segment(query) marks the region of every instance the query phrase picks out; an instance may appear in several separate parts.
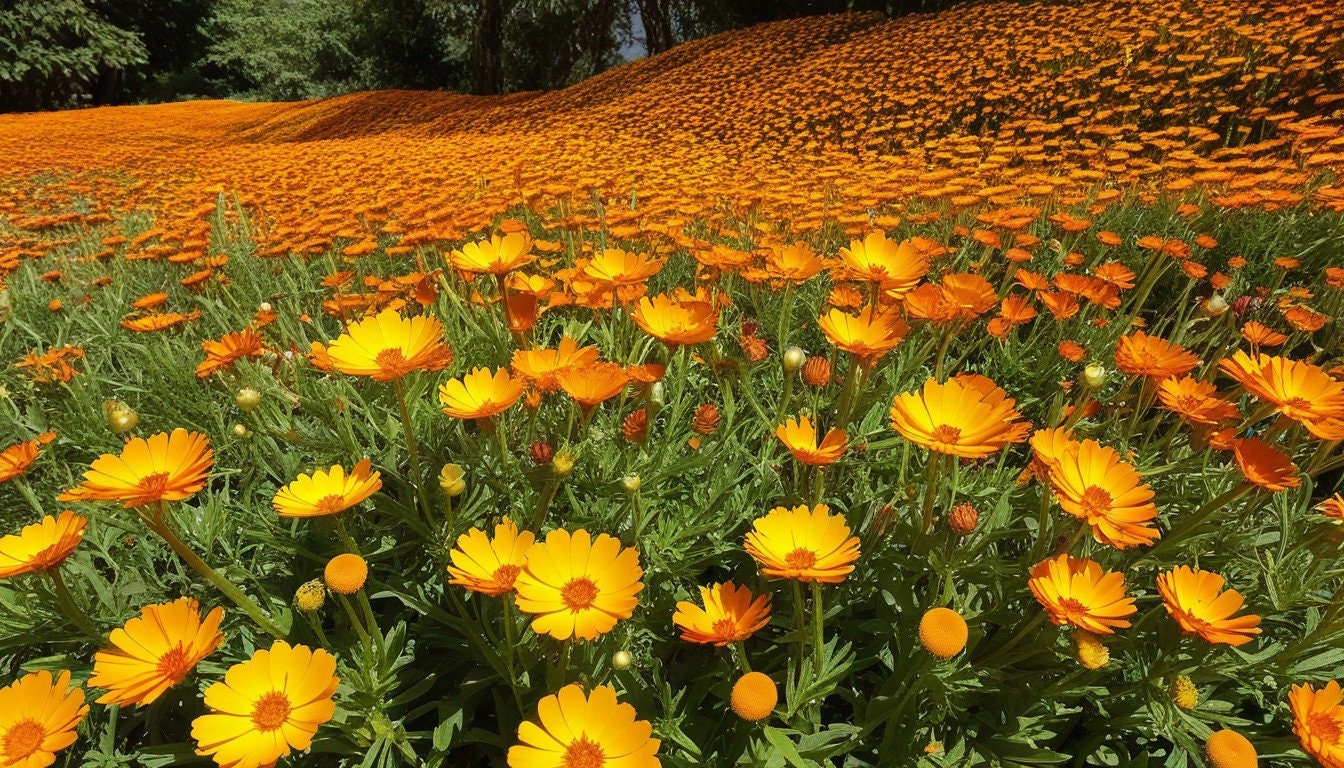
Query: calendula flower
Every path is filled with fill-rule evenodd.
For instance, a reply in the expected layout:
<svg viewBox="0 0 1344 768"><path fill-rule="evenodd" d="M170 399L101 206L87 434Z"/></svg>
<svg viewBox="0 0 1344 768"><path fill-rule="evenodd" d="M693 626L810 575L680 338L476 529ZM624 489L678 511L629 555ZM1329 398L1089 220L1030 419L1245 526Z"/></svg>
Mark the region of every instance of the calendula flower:
<svg viewBox="0 0 1344 768"><path fill-rule="evenodd" d="M52 432L46 432L34 439L17 443L0 451L0 484L26 473L37 457L41 446L51 443L57 436Z"/></svg>
<svg viewBox="0 0 1344 768"><path fill-rule="evenodd" d="M556 349L519 350L514 352L511 364L514 373L524 380L533 382L539 392L545 393L552 392L561 388L557 377L563 371L583 368L597 362L600 352L596 346L580 347L575 339L566 336L561 339Z"/></svg>
<svg viewBox="0 0 1344 768"><path fill-rule="evenodd" d="M711 644L721 647L745 640L768 624L770 617L770 595L753 596L748 587L738 587L731 581L700 588L703 608L687 601L678 602L672 623L681 629L681 639L692 643Z"/></svg>
<svg viewBox="0 0 1344 768"><path fill-rule="evenodd" d="M63 511L59 517L45 516L41 522L25 526L18 535L7 535L0 539L0 579L31 573L46 571L59 566L74 550L82 540L88 520L70 511Z"/></svg>
<svg viewBox="0 0 1344 768"><path fill-rule="evenodd" d="M1216 425L1224 421L1239 419L1241 414L1236 405L1218 396L1215 386L1189 375L1179 378L1174 377L1163 380L1159 385L1157 393L1162 407L1177 413L1182 420L1196 424Z"/></svg>
<svg viewBox="0 0 1344 768"><path fill-rule="evenodd" d="M770 677L760 672L749 672L738 679L734 684L730 694L730 706L734 713L744 720L750 722L756 722L769 718L778 703L778 688Z"/></svg>
<svg viewBox="0 0 1344 768"><path fill-rule="evenodd" d="M1124 574L1117 572L1106 572L1094 561L1065 554L1041 562L1032 568L1029 586L1036 599L1045 609L1050 620L1057 625L1069 625L1100 635L1113 634L1116 628L1127 628L1131 623L1123 618L1136 612L1135 598L1125 596Z"/></svg>
<svg viewBox="0 0 1344 768"><path fill-rule="evenodd" d="M771 279L794 283L799 283L807 280L819 273L824 267L824 263L818 258L814 249L807 242L799 241L788 245L770 248L766 252L766 271Z"/></svg>
<svg viewBox="0 0 1344 768"><path fill-rule="evenodd" d="M139 615L111 632L109 639L112 647L95 653L93 674L88 685L109 690L97 702L101 704L142 705L152 703L171 687L182 681L200 661L213 652L224 638L218 630L224 611L217 606L202 620L198 601L184 597L173 602L145 606Z"/></svg>
<svg viewBox="0 0 1344 768"><path fill-rule="evenodd" d="M847 447L847 436L844 430L835 428L829 429L819 446L817 440L817 432L807 415L794 419L789 419L786 424L777 427L776 435L797 461L803 464L815 466L822 466L834 463L844 455Z"/></svg>
<svg viewBox="0 0 1344 768"><path fill-rule="evenodd" d="M631 314L632 320L646 333L671 347L701 343L714 338L717 329L718 311L711 303L698 301L681 301L665 294L641 299Z"/></svg>
<svg viewBox="0 0 1344 768"><path fill-rule="evenodd" d="M1258 615L1232 616L1245 604L1242 596L1235 590L1222 591L1225 581L1219 574L1181 566L1158 576L1157 587L1168 612L1185 632L1196 635L1209 643L1239 646L1249 642L1262 631L1258 627L1261 620Z"/></svg>
<svg viewBox="0 0 1344 768"><path fill-rule="evenodd" d="M449 553L452 563L447 569L452 578L448 583L465 587L470 591L496 597L512 592L517 578L527 561L527 553L535 541L534 533L527 531L519 532L515 523L508 517L495 527L493 540L479 529L474 528L458 537L456 545Z"/></svg>
<svg viewBox="0 0 1344 768"><path fill-rule="evenodd" d="M0 765L17 768L44 768L55 763L55 754L73 744L77 738L76 728L89 711L84 691L71 683L71 672L63 671L54 677L50 671L43 670L28 674L0 690Z"/></svg>
<svg viewBox="0 0 1344 768"><path fill-rule="evenodd" d="M881 289L893 295L900 295L915 288L928 271L928 259L909 239L898 243L887 238L884 232L871 232L862 240L851 241L849 248L840 248L840 256L845 267L854 278L877 283Z"/></svg>
<svg viewBox="0 0 1344 768"><path fill-rule="evenodd" d="M643 254L606 247L601 253L594 256L583 266L583 275L606 286L626 286L644 283L660 271L665 263L665 259L652 258Z"/></svg>
<svg viewBox="0 0 1344 768"><path fill-rule="evenodd" d="M530 254L532 242L527 232L516 232L502 236L494 235L487 240L469 242L450 253L449 259L453 267L467 273L487 273L493 275L503 275L534 262L536 258Z"/></svg>
<svg viewBox="0 0 1344 768"><path fill-rule="evenodd" d="M918 625L918 635L921 646L929 653L939 659L950 659L964 650L968 639L968 627L964 618L954 610L944 607L936 607L924 613Z"/></svg>
<svg viewBox="0 0 1344 768"><path fill-rule="evenodd" d="M1117 366L1123 372L1131 375L1144 376L1159 380L1188 373L1200 363L1199 359L1179 346L1156 337L1149 336L1141 330L1119 339L1115 355Z"/></svg>
<svg viewBox="0 0 1344 768"><path fill-rule="evenodd" d="M1336 493L1331 497L1326 499L1316 507L1320 512L1326 516L1337 520L1344 521L1344 493Z"/></svg>
<svg viewBox="0 0 1344 768"><path fill-rule="evenodd" d="M320 357L333 370L347 375L366 376L378 381L394 381L414 371L438 371L452 364L453 352L443 340L443 328L438 319L430 314L403 319L395 310L387 309L375 316L349 325L345 332L325 348L325 355L314 355L314 365L318 364Z"/></svg>
<svg viewBox="0 0 1344 768"><path fill-rule="evenodd" d="M863 367L870 367L899 344L910 329L895 311L882 311L867 305L856 315L850 315L838 309L833 309L818 319L818 324L829 341L841 350L850 353Z"/></svg>
<svg viewBox="0 0 1344 768"><path fill-rule="evenodd" d="M627 372L619 364L607 362L595 362L584 366L567 368L559 372L556 377L562 389L587 413L601 403L618 395L630 381Z"/></svg>
<svg viewBox="0 0 1344 768"><path fill-rule="evenodd" d="M647 721L639 720L633 707L625 703L618 703L615 690L608 686L598 685L587 696L579 684L570 684L538 702L538 722L525 721L518 728L518 744L509 749L506 760L509 768L658 768L662 765L656 755L661 741L651 738L652 726Z"/></svg>
<svg viewBox="0 0 1344 768"><path fill-rule="evenodd" d="M1300 486L1301 480L1297 473L1297 468L1290 458L1270 444L1256 437L1234 438L1231 442L1235 460L1247 481L1272 492L1277 492Z"/></svg>
<svg viewBox="0 0 1344 768"><path fill-rule="evenodd" d="M228 670L223 681L215 683L205 690L204 701L212 713L196 717L192 724L192 736L198 743L196 754L211 757L223 768L259 768L272 765L295 750L306 751L319 727L331 719L335 710L334 694L339 684L334 656L322 649L313 650L303 645L292 646L278 639L269 649L257 650L249 660L235 665Z"/></svg>
<svg viewBox="0 0 1344 768"><path fill-rule="evenodd" d="M792 508L777 507L753 523L753 530L746 535L744 548L762 567L763 572L767 577L793 579L804 582L841 583L854 568L853 564L860 555L858 537L853 537L843 516L831 514L828 505L820 504L810 509L805 505Z"/></svg>
<svg viewBox="0 0 1344 768"><path fill-rule="evenodd" d="M1344 440L1344 383L1333 379L1319 367L1290 359L1259 354L1253 358L1240 350L1229 359L1220 361L1220 368L1235 379L1248 391L1264 402L1272 404L1280 414L1304 425L1311 434L1323 440Z"/></svg>
<svg viewBox="0 0 1344 768"><path fill-rule="evenodd" d="M329 471L315 470L312 475L300 474L298 478L280 489L273 498L272 504L277 513L284 517L312 517L337 514L364 501L382 488L380 472L371 471L371 459L365 458L356 464L348 474L341 465L332 465Z"/></svg>
<svg viewBox="0 0 1344 768"><path fill-rule="evenodd" d="M439 386L439 400L444 405L443 413L454 418L465 419L488 419L509 409L522 396L527 382L521 379L511 379L507 370L501 368L493 374L486 368L476 368L461 378L452 379Z"/></svg>
<svg viewBox="0 0 1344 768"><path fill-rule="evenodd" d="M261 357L266 348L262 336L251 327L242 331L225 334L219 341L207 340L202 342L202 347L208 357L196 367L196 376L203 378L231 366L240 359L256 359Z"/></svg>
<svg viewBox="0 0 1344 768"><path fill-rule="evenodd" d="M908 440L936 452L972 459L984 458L994 454L1008 444L1022 442L1030 428L1030 423L1018 421L1021 417L1015 407L1015 401L991 381L982 376L959 376L941 384L931 377L921 391L897 395L890 410L891 426Z"/></svg>
<svg viewBox="0 0 1344 768"><path fill-rule="evenodd" d="M1318 690L1309 684L1294 685L1289 694L1289 704L1294 720L1293 729L1305 751L1319 762L1325 768L1344 768L1344 704L1340 704L1344 696L1338 681L1331 681Z"/></svg>
<svg viewBox="0 0 1344 768"><path fill-rule="evenodd" d="M575 531L553 530L544 541L533 544L527 551L525 568L517 577L515 584L517 604L520 610L535 617L531 626L537 634L549 634L557 640L576 639L591 640L610 631L618 620L629 618L638 602L637 595L643 588L637 550L622 549L619 540L602 533L594 540L586 530Z"/></svg>
<svg viewBox="0 0 1344 768"><path fill-rule="evenodd" d="M1088 439L1080 443L1070 441L1047 460L1042 459L1048 469L1048 479L1062 508L1070 514L1086 522L1091 528L1093 536L1098 542L1121 549L1142 545L1151 545L1161 534L1153 524L1158 511L1152 501L1155 494L1142 480L1142 476L1134 467L1123 461L1115 450Z"/></svg>
<svg viewBox="0 0 1344 768"><path fill-rule="evenodd" d="M66 491L57 498L61 501L120 501L126 509L162 501L181 501L202 490L212 465L213 452L205 435L179 428L170 433L158 433L147 439L137 438L130 440L119 455L104 454L93 462L79 487Z"/></svg>

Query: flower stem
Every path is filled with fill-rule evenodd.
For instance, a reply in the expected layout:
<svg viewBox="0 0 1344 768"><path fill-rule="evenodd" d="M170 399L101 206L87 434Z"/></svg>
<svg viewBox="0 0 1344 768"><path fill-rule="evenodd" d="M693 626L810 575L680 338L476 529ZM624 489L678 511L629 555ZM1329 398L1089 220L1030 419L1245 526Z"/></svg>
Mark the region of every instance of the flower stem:
<svg viewBox="0 0 1344 768"><path fill-rule="evenodd" d="M749 673L753 672L742 641L732 644L739 664L744 673Z"/></svg>
<svg viewBox="0 0 1344 768"><path fill-rule="evenodd" d="M406 439L411 475L411 485L416 495L417 503L420 507L425 518L432 528L433 518L429 510L428 505L424 503L420 459L418 444L415 438L408 406L405 395L405 390L402 378L397 378L394 383L404 434Z"/></svg>
<svg viewBox="0 0 1344 768"><path fill-rule="evenodd" d="M352 627L360 638L362 643L371 644L371 640L364 626L364 622L360 619L353 606L346 595L337 593L338 599L346 613Z"/></svg>
<svg viewBox="0 0 1344 768"><path fill-rule="evenodd" d="M814 675L819 679L823 666L824 632L824 611L821 587L821 582L815 580L811 583L813 608L813 643Z"/></svg>
<svg viewBox="0 0 1344 768"><path fill-rule="evenodd" d="M106 638L99 632L87 615L78 605L65 584L58 567L45 571L52 581L56 597L64 613L87 635L101 642Z"/></svg>
<svg viewBox="0 0 1344 768"><path fill-rule="evenodd" d="M932 531L934 520L934 509L937 493L937 487L941 455L930 451L923 507L922 527L921 532L926 535Z"/></svg>
<svg viewBox="0 0 1344 768"><path fill-rule="evenodd" d="M505 657L506 667L509 674L509 684L519 713L523 711L522 703L517 684L517 676L515 664L516 628L514 622L512 607L513 594L506 594L502 596L503 602L503 611L502 616L506 640Z"/></svg>

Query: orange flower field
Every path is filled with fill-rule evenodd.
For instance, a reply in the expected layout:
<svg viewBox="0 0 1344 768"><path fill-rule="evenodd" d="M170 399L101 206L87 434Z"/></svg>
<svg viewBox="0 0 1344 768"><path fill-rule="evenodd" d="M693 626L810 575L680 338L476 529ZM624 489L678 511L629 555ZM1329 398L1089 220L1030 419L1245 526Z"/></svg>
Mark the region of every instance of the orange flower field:
<svg viewBox="0 0 1344 768"><path fill-rule="evenodd" d="M385 90L304 103L197 102L0 116L0 766L508 766L512 768L979 766L1344 766L1344 63L1344 6L1318 0L1089 1L989 4L896 19L858 14L781 21L697 40L560 90L493 97Z"/></svg>

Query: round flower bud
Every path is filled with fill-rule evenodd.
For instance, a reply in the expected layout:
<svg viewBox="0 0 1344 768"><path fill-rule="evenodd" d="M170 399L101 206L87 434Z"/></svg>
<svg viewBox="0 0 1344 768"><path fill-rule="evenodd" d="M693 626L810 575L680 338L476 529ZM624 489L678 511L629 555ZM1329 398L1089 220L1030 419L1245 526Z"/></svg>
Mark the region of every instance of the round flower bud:
<svg viewBox="0 0 1344 768"><path fill-rule="evenodd" d="M134 411L124 406L118 406L109 411L108 416L109 429L115 434L123 434L131 431L138 425L138 414Z"/></svg>
<svg viewBox="0 0 1344 768"><path fill-rule="evenodd" d="M1212 734L1206 742L1206 756L1210 768L1255 768L1258 764L1258 755L1251 742L1239 733L1225 729Z"/></svg>
<svg viewBox="0 0 1344 768"><path fill-rule="evenodd" d="M1198 691L1193 682L1188 676L1182 674L1177 676L1172 680L1171 693L1173 702L1178 708L1188 711L1194 709L1198 702Z"/></svg>
<svg viewBox="0 0 1344 768"><path fill-rule="evenodd" d="M776 685L771 678L760 672L751 672L744 675L736 681L732 689L730 701L731 707L736 714L744 720L755 722L762 720L770 716L778 702L778 693Z"/></svg>
<svg viewBox="0 0 1344 768"><path fill-rule="evenodd" d="M1224 297L1216 293L1203 302L1202 309L1207 315L1215 317L1220 316L1228 311L1230 306Z"/></svg>
<svg viewBox="0 0 1344 768"><path fill-rule="evenodd" d="M575 461L574 455L568 448L564 448L559 452L555 454L551 461L552 470L556 478L565 479L572 473Z"/></svg>
<svg viewBox="0 0 1344 768"><path fill-rule="evenodd" d="M1109 652L1098 635L1082 630L1076 630L1073 634L1078 660L1081 665L1087 669L1095 671L1105 667L1109 662Z"/></svg>
<svg viewBox="0 0 1344 768"><path fill-rule="evenodd" d="M552 446L546 441L539 440L532 443L529 447L529 455L534 464L541 465L548 463L552 460L554 453Z"/></svg>
<svg viewBox="0 0 1344 768"><path fill-rule="evenodd" d="M629 668L633 662L633 657L631 653L625 650L615 651L612 657L611 662L612 667L617 670L624 670Z"/></svg>
<svg viewBox="0 0 1344 768"><path fill-rule="evenodd" d="M802 368L802 378L805 383L813 388L820 389L827 387L831 382L832 372L829 360L821 356L808 357Z"/></svg>
<svg viewBox="0 0 1344 768"><path fill-rule="evenodd" d="M272 305L268 302L261 302L259 306L259 311L264 312L268 312L272 311Z"/></svg>
<svg viewBox="0 0 1344 768"><path fill-rule="evenodd" d="M302 584L296 591L294 600L296 608L301 612L310 613L320 610L324 606L326 590L323 582L320 578Z"/></svg>
<svg viewBox="0 0 1344 768"><path fill-rule="evenodd" d="M324 579L328 588L337 593L347 595L354 594L364 587L368 574L368 567L364 559L358 555L346 553L333 557L326 566L324 572Z"/></svg>
<svg viewBox="0 0 1344 768"><path fill-rule="evenodd" d="M251 412L258 406L261 401L261 393L255 389L249 388L242 388L237 393L235 397L235 403L238 408L244 412Z"/></svg>
<svg viewBox="0 0 1344 768"><path fill-rule="evenodd" d="M641 477L637 474L631 474L623 477L621 482L623 487L626 492L633 495L639 491L641 486Z"/></svg>
<svg viewBox="0 0 1344 768"><path fill-rule="evenodd" d="M465 471L459 464L449 463L444 465L439 476L440 488L447 497L451 498L461 495L465 490L466 486L464 478Z"/></svg>
<svg viewBox="0 0 1344 768"><path fill-rule="evenodd" d="M782 358L782 365L783 369L786 374L791 374L797 371L805 364L807 357L805 351L796 346L790 346L784 352Z"/></svg>
<svg viewBox="0 0 1344 768"><path fill-rule="evenodd" d="M650 388L650 399L655 406L662 407L665 403L665 387L661 380L652 384Z"/></svg>
<svg viewBox="0 0 1344 768"><path fill-rule="evenodd" d="M252 434L246 425L239 423L235 423L232 428L232 431L235 436L241 438L246 438Z"/></svg>
<svg viewBox="0 0 1344 768"><path fill-rule="evenodd" d="M968 628L964 619L954 610L944 607L937 607L925 612L919 624L919 640L924 649L932 655L940 659L949 659L961 652L966 647L968 636Z"/></svg>
<svg viewBox="0 0 1344 768"><path fill-rule="evenodd" d="M974 532L978 524L979 518L978 512L974 506L968 503L963 503L955 506L948 514L948 525L955 534L962 536L967 536Z"/></svg>
<svg viewBox="0 0 1344 768"><path fill-rule="evenodd" d="M1103 366L1093 363L1085 367L1083 372L1082 377L1087 386L1094 389L1101 387L1106 382L1106 370Z"/></svg>

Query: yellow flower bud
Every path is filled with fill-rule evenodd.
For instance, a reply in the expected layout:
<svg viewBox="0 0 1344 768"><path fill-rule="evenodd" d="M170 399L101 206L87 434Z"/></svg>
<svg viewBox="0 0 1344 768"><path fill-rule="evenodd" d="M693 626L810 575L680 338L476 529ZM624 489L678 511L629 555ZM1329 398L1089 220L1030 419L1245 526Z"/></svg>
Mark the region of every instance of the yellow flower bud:
<svg viewBox="0 0 1344 768"><path fill-rule="evenodd" d="M122 403L108 401L105 405L109 427L114 434L122 434L132 430L138 425L138 414Z"/></svg>
<svg viewBox="0 0 1344 768"><path fill-rule="evenodd" d="M245 438L251 435L251 432L246 425L239 423L235 423L232 428L232 431L234 435L240 438Z"/></svg>
<svg viewBox="0 0 1344 768"><path fill-rule="evenodd" d="M1095 671L1105 667L1109 662L1109 653L1100 636L1083 630L1076 630L1073 635L1079 663L1087 669Z"/></svg>
<svg viewBox="0 0 1344 768"><path fill-rule="evenodd" d="M321 609L324 605L326 591L323 579L315 579L301 585L296 591L294 600L296 606L301 612L312 613Z"/></svg>
<svg viewBox="0 0 1344 768"><path fill-rule="evenodd" d="M1106 369L1102 366L1096 363L1087 365L1083 372L1082 377L1087 386L1095 389L1100 387L1106 382Z"/></svg>
<svg viewBox="0 0 1344 768"><path fill-rule="evenodd" d="M465 490L466 486L464 478L465 472L463 466L453 463L449 463L444 465L439 476L439 483L442 491L447 497L451 498L461 495Z"/></svg>
<svg viewBox="0 0 1344 768"><path fill-rule="evenodd" d="M635 494L640 490L641 484L641 477L637 474L631 474L622 478L622 485L626 492L630 494Z"/></svg>
<svg viewBox="0 0 1344 768"><path fill-rule="evenodd" d="M1181 674L1174 678L1171 685L1171 694L1173 702L1178 708L1188 711L1194 709L1198 702L1198 691L1192 680L1188 676Z"/></svg>
<svg viewBox="0 0 1344 768"><path fill-rule="evenodd" d="M633 662L633 657L631 653L625 650L621 650L614 653L611 660L612 667L617 670L624 670L630 667Z"/></svg>
<svg viewBox="0 0 1344 768"><path fill-rule="evenodd" d="M239 409L245 412L251 412L258 406L261 400L261 393L254 389L250 388L242 388L237 393L235 397L235 403Z"/></svg>
<svg viewBox="0 0 1344 768"><path fill-rule="evenodd" d="M573 453L567 448L565 448L555 454L552 459L551 464L555 477L562 479L566 478L572 473L575 461Z"/></svg>
<svg viewBox="0 0 1344 768"><path fill-rule="evenodd" d="M786 374L792 374L801 368L804 364L806 360L806 353L801 348L794 346L790 346L784 352L782 358L782 363L783 369Z"/></svg>

